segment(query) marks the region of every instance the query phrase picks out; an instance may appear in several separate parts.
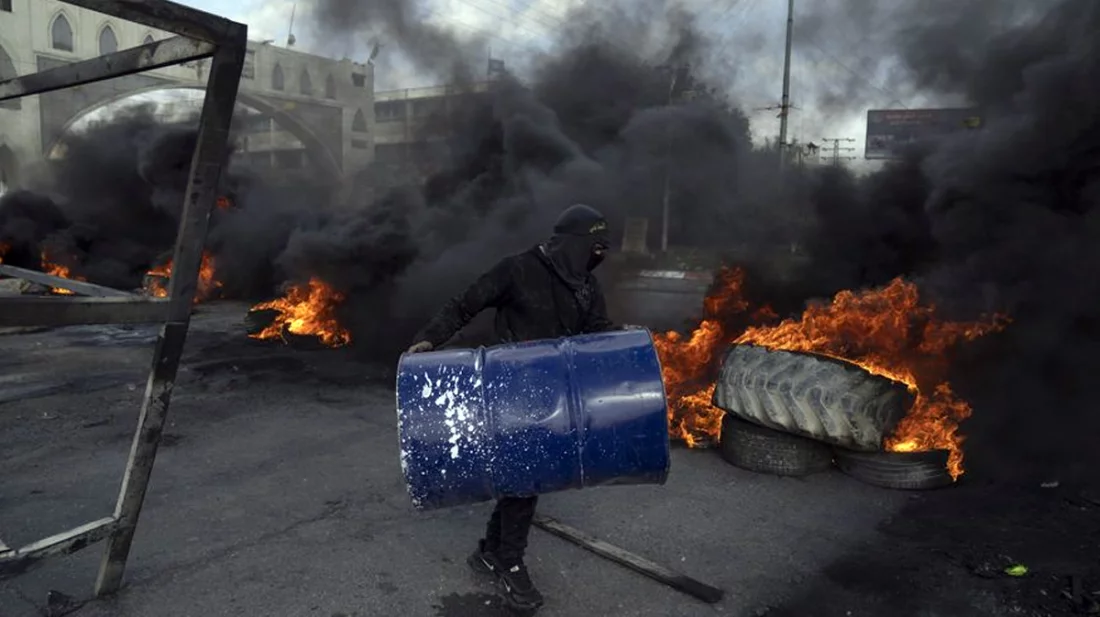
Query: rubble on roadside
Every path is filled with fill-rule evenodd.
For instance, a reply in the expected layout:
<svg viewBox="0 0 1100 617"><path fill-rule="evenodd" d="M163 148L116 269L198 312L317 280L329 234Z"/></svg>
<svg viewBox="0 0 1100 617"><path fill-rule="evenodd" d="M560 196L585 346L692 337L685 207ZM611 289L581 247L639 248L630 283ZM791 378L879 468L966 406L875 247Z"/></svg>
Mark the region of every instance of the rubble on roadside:
<svg viewBox="0 0 1100 617"><path fill-rule="evenodd" d="M48 295L50 292L50 287L22 279L14 278L2 278L0 281L0 295Z"/></svg>

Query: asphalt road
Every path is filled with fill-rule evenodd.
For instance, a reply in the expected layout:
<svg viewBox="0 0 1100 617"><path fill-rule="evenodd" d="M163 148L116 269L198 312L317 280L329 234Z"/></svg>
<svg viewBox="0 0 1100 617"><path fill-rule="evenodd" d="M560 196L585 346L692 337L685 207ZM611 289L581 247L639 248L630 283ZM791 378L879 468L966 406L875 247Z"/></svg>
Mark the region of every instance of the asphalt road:
<svg viewBox="0 0 1100 617"><path fill-rule="evenodd" d="M196 318L122 591L115 599L88 602L73 613L82 617L285 616L410 616L469 617L502 614L492 589L467 572L463 560L482 531L488 505L419 514L411 510L399 470L390 368L361 364L343 350L303 350L248 340L240 331L241 305L208 306ZM756 475L728 466L713 452L676 449L670 481L663 487L605 488L546 496L541 512L727 591L724 602L709 606L539 531L533 532L528 566L549 600L540 615L674 616L762 614L799 594L829 564L852 550L882 541L876 527L910 500L909 496L868 487L833 472L801 480ZM20 545L111 513L121 476L151 353L151 331L83 327L0 337L0 535L9 545ZM102 545L47 563L23 576L0 583L0 616L41 616L51 589L72 597L78 605L90 597Z"/></svg>

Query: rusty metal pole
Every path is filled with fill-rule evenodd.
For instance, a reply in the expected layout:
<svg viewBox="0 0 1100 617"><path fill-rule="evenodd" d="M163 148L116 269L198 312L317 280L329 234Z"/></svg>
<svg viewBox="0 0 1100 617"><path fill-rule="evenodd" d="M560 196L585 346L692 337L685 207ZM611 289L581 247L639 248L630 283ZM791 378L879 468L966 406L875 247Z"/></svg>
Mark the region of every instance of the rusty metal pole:
<svg viewBox="0 0 1100 617"><path fill-rule="evenodd" d="M97 597L113 593L119 589L153 467L188 329L210 214L215 203L222 170L228 156L229 131L242 72L248 28L242 26L214 53L200 121L198 137L185 199L173 261L168 318L163 326L154 351L153 364L114 515L119 524L108 540L96 582L95 593Z"/></svg>

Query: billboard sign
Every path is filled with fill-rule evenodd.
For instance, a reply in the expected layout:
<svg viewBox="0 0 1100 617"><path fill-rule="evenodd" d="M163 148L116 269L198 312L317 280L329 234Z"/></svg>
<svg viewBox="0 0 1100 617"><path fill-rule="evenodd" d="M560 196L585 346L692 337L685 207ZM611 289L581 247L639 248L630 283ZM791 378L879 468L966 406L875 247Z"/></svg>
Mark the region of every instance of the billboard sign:
<svg viewBox="0 0 1100 617"><path fill-rule="evenodd" d="M933 138L960 130L975 130L981 128L983 121L982 115L977 108L949 108L947 109L915 109L869 110L867 117L867 128L865 150L865 158L870 160L895 159L902 148L926 139Z"/></svg>

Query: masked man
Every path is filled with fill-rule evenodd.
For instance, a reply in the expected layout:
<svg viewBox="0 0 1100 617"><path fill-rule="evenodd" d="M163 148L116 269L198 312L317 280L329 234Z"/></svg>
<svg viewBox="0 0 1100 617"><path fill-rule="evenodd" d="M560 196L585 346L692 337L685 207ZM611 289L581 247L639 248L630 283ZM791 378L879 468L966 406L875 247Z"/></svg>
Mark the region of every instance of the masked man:
<svg viewBox="0 0 1100 617"><path fill-rule="evenodd" d="M495 338L500 343L556 338L616 329L608 319L604 295L592 271L603 259L610 246L607 223L603 215L592 207L580 204L567 208L557 220L550 240L517 255L506 257L459 295L449 301L419 334L410 352L429 351L445 343L482 311L491 307L495 309ZM477 573L496 577L504 591L505 599L513 608L532 611L542 605L543 598L531 581L523 560L538 497L533 495L506 496L497 502L484 537L467 562Z"/></svg>

